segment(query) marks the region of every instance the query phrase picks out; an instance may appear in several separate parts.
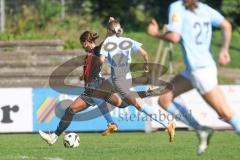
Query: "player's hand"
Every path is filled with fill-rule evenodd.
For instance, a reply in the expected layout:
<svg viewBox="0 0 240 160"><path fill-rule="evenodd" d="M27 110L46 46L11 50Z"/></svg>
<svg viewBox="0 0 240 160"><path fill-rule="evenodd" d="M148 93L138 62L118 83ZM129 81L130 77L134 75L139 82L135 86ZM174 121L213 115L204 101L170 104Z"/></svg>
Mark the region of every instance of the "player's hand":
<svg viewBox="0 0 240 160"><path fill-rule="evenodd" d="M115 20L115 18L110 16L108 22L109 23Z"/></svg>
<svg viewBox="0 0 240 160"><path fill-rule="evenodd" d="M220 65L224 65L228 64L231 60L231 58L228 52L228 50L222 49L220 52L218 62Z"/></svg>
<svg viewBox="0 0 240 160"><path fill-rule="evenodd" d="M147 31L150 36L157 37L159 34L159 27L155 19L153 19L148 26L148 27Z"/></svg>
<svg viewBox="0 0 240 160"><path fill-rule="evenodd" d="M148 63L145 63L144 66L144 72L149 72L149 67Z"/></svg>
<svg viewBox="0 0 240 160"><path fill-rule="evenodd" d="M84 75L81 75L79 78L80 81L84 80Z"/></svg>

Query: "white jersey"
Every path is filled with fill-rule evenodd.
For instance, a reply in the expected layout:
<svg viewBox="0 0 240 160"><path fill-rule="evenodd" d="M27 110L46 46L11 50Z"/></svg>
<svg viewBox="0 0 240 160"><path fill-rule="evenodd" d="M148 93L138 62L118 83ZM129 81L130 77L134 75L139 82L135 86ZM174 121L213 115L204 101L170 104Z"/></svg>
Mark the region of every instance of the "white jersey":
<svg viewBox="0 0 240 160"><path fill-rule="evenodd" d="M142 44L133 40L129 38L122 37L118 37L114 35L114 36L107 37L103 44L101 49L100 54L105 56L108 60L108 62L111 67L111 76L116 78L117 76L118 78L128 73L129 73L129 65L131 62L131 53L137 53L141 47L143 45Z"/></svg>

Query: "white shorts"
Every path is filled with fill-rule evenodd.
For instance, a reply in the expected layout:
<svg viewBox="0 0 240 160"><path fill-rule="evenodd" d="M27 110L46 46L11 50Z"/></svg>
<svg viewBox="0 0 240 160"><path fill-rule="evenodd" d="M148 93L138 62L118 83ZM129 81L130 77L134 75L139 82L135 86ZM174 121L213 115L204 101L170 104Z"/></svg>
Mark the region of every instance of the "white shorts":
<svg viewBox="0 0 240 160"><path fill-rule="evenodd" d="M203 95L210 91L216 86L218 85L217 72L217 68L215 67L209 67L207 68L203 68L192 71L189 71L185 70L180 74L189 80L190 80L193 86L194 87Z"/></svg>

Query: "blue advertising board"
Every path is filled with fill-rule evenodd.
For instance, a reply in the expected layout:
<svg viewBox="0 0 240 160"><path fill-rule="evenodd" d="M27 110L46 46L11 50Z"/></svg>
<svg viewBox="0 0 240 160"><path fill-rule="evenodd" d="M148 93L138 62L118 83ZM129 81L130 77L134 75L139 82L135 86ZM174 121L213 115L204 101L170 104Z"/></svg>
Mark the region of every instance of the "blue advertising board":
<svg viewBox="0 0 240 160"><path fill-rule="evenodd" d="M36 132L39 130L48 131L54 131L57 127L60 120L60 116L56 116L56 109L60 101L68 99L73 101L77 96L66 95L57 92L50 88L34 88L33 91L33 131ZM122 109L114 108L110 113L114 121L118 126L120 131L129 131L144 130L144 125L145 117L136 110L133 106L130 106ZM103 116L99 116L85 121L76 119L72 122L67 131L101 131L105 129L107 125L107 123ZM94 109L96 110L97 106L91 106L82 112L88 112ZM74 116L82 116L77 114Z"/></svg>

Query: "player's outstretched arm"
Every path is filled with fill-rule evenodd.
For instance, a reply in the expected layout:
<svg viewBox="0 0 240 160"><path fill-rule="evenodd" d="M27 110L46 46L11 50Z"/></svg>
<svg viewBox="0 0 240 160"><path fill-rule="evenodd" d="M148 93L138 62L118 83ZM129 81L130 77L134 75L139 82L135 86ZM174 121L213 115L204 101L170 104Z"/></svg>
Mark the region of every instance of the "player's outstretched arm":
<svg viewBox="0 0 240 160"><path fill-rule="evenodd" d="M141 49L140 47L139 52L142 56L144 60L144 65L145 63L144 67L144 70L147 71L149 71L148 63L149 59L148 54L142 47Z"/></svg>
<svg viewBox="0 0 240 160"><path fill-rule="evenodd" d="M181 38L182 37L178 34L180 33L174 32L170 32L162 33L159 29L159 27L156 21L156 20L153 19L149 25L148 24L148 28L147 31L150 36L163 39L164 40L168 41L174 44L176 44L180 42Z"/></svg>
<svg viewBox="0 0 240 160"><path fill-rule="evenodd" d="M104 55L100 55L99 60L100 64L103 64L105 60L105 56Z"/></svg>
<svg viewBox="0 0 240 160"><path fill-rule="evenodd" d="M232 32L232 27L229 21L225 19L221 22L220 27L222 31L222 46L219 54L219 58L218 60L219 64L224 65L229 63L231 59L230 56L229 52L229 48L231 40Z"/></svg>

